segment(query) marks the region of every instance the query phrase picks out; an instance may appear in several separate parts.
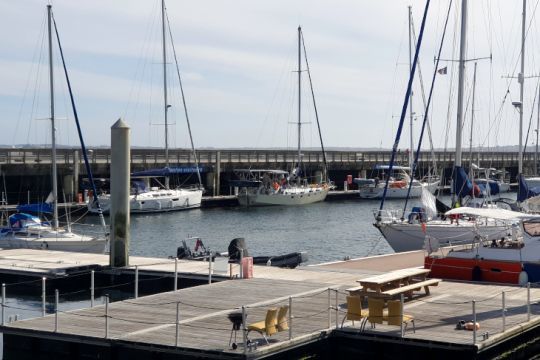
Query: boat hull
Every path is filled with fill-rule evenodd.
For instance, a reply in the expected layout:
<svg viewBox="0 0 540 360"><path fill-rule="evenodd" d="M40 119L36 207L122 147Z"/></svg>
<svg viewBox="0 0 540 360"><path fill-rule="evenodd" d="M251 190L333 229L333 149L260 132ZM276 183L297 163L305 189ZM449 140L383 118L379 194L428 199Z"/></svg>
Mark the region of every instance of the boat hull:
<svg viewBox="0 0 540 360"><path fill-rule="evenodd" d="M367 199L382 199L384 191L384 186L367 186L359 188L359 197ZM413 185L410 192L410 198L417 198L421 197L423 187L427 189L430 193L434 193L438 186L439 182L434 182L432 183L419 185ZM408 187L396 188L389 187L387 190L386 198L393 199L403 199L407 197Z"/></svg>
<svg viewBox="0 0 540 360"><path fill-rule="evenodd" d="M456 225L446 221L432 221L425 224L426 233L423 229L421 223L410 224L404 221L397 221L395 222L379 222L374 224L385 238L390 246L397 252L403 252L423 249L426 236L426 234L439 241L440 246L446 246L458 243L469 242L473 241L475 234L475 225L473 222L461 221ZM504 224L485 224L478 226L478 230L481 235L485 236L490 240L499 238L508 233L508 226Z"/></svg>
<svg viewBox="0 0 540 360"><path fill-rule="evenodd" d="M131 195L129 200L131 213L153 213L173 211L184 210L201 207L202 197L202 190L194 190L179 189L175 190L159 190L146 192L138 195ZM110 194L98 196L102 212L107 214L110 210ZM97 209L91 200L88 206L90 212L97 213Z"/></svg>
<svg viewBox="0 0 540 360"><path fill-rule="evenodd" d="M243 206L256 206L279 205L292 206L309 204L324 201L328 193L328 188L324 187L310 188L306 187L302 188L293 189L282 192L275 192L271 191L267 194L260 191L260 188L255 192L246 191L239 194L238 197L239 204Z"/></svg>
<svg viewBox="0 0 540 360"><path fill-rule="evenodd" d="M424 268L431 269L430 276L437 278L467 281L480 281L502 283L519 284L523 282L526 277L522 272L522 264L517 261L512 261L490 260L479 258L468 258L450 257L450 256L439 258L427 256L425 259ZM528 281L532 281L529 277Z"/></svg>
<svg viewBox="0 0 540 360"><path fill-rule="evenodd" d="M16 249L20 248L65 251L92 253L105 253L108 249L108 241L104 238L94 238L81 235L76 235L72 233L66 232L64 233L59 233L58 236L45 234L38 237L32 236L23 236L8 234L0 237L0 248L7 249Z"/></svg>

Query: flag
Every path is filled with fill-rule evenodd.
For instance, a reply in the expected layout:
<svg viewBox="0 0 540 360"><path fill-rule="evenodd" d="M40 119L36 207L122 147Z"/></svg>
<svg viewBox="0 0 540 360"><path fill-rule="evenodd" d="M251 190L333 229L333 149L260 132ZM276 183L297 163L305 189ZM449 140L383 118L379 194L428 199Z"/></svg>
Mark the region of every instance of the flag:
<svg viewBox="0 0 540 360"><path fill-rule="evenodd" d="M447 67L443 67L445 68L442 68L436 71L438 72L438 73L443 75L447 74Z"/></svg>

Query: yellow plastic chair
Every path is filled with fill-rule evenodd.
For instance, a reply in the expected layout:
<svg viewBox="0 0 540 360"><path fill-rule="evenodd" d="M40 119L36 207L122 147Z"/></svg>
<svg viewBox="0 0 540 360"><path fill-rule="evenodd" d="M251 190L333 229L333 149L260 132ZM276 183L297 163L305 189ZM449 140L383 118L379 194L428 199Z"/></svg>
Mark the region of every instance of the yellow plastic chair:
<svg viewBox="0 0 540 360"><path fill-rule="evenodd" d="M277 317L277 321L276 328L277 326L277 331L285 331L289 329L287 314L288 314L289 306L287 305L283 305L285 306L280 307Z"/></svg>
<svg viewBox="0 0 540 360"><path fill-rule="evenodd" d="M269 343L267 336L270 336L278 332L276 325L277 323L277 316L278 308L270 308L267 312L265 319L261 321L254 323L248 325L248 336L250 331L255 331L261 334L264 338L268 345Z"/></svg>
<svg viewBox="0 0 540 360"><path fill-rule="evenodd" d="M352 321L354 327L354 321L360 321L368 316L368 311L362 309L360 296L349 295L346 296L347 304L347 312L342 321L341 327L343 327L344 321L347 320Z"/></svg>
<svg viewBox="0 0 540 360"><path fill-rule="evenodd" d="M402 318L402 306L400 300L388 300L388 325L401 326L403 320L405 327L405 332L407 327L408 323L412 323L413 327L413 332L415 332L415 328L414 317L410 315L403 314Z"/></svg>
<svg viewBox="0 0 540 360"><path fill-rule="evenodd" d="M375 324L383 324L383 320L386 320L387 316L384 311L385 303L383 299L379 299L371 297L368 297L368 320L370 323L372 328L375 328Z"/></svg>

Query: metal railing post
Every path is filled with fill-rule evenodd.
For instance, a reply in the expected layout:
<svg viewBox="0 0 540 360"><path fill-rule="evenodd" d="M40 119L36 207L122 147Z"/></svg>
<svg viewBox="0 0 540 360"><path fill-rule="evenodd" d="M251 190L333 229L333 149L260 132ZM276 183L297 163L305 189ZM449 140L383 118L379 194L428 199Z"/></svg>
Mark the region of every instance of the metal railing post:
<svg viewBox="0 0 540 360"><path fill-rule="evenodd" d="M1 315L2 325L5 325L5 317L6 291L6 284L4 283L2 283L2 308Z"/></svg>
<svg viewBox="0 0 540 360"><path fill-rule="evenodd" d="M404 316L404 294L400 294L400 326L401 336L403 339L404 335L404 322L403 324Z"/></svg>
<svg viewBox="0 0 540 360"><path fill-rule="evenodd" d="M91 293L90 297L91 307L94 307L95 289L95 280L94 276L95 274L94 270L91 271L91 275L90 293Z"/></svg>
<svg viewBox="0 0 540 360"><path fill-rule="evenodd" d="M328 326L326 327L330 328L331 324L331 290L332 289L328 288L327 293L328 297L327 301L328 311Z"/></svg>
<svg viewBox="0 0 540 360"><path fill-rule="evenodd" d="M59 300L59 290L57 289L55 289L55 327L54 332L57 332L58 330L58 324Z"/></svg>
<svg viewBox="0 0 540 360"><path fill-rule="evenodd" d="M338 297L339 293L337 288L335 291L335 312L336 330L339 326L339 322L338 305Z"/></svg>
<svg viewBox="0 0 540 360"><path fill-rule="evenodd" d="M176 317L175 330L176 328L175 335L175 347L178 347L179 341L179 312L180 302L177 302L176 307Z"/></svg>
<svg viewBox="0 0 540 360"><path fill-rule="evenodd" d="M42 277L42 316L45 316L46 314L46 277Z"/></svg>
<svg viewBox="0 0 540 360"><path fill-rule="evenodd" d="M208 284L211 284L212 282L212 257L211 254L208 258L208 263L209 261L208 268Z"/></svg>
<svg viewBox="0 0 540 360"><path fill-rule="evenodd" d="M293 305L292 301L292 297L289 297L289 334L289 340L293 339L292 338L292 332L293 324L292 322L293 318L292 314L293 310L292 304Z"/></svg>
<svg viewBox="0 0 540 360"><path fill-rule="evenodd" d="M137 299L138 297L138 290L139 276L139 272L138 265L136 265L135 268L135 273L134 290L134 298Z"/></svg>
<svg viewBox="0 0 540 360"><path fill-rule="evenodd" d="M530 297L530 282L528 282L527 285L527 321L530 321L531 314Z"/></svg>
<svg viewBox="0 0 540 360"><path fill-rule="evenodd" d="M178 290L177 289L178 271L178 258L175 258L174 278L174 291Z"/></svg>
<svg viewBox="0 0 540 360"><path fill-rule="evenodd" d="M242 323L243 341L243 353L246 354L247 354L247 337L246 318L246 311L245 306L242 306Z"/></svg>
<svg viewBox="0 0 540 360"><path fill-rule="evenodd" d="M505 296L505 291L503 291L502 294L502 331L505 332L506 324L506 318L505 320L506 315L506 311Z"/></svg>
<svg viewBox="0 0 540 360"><path fill-rule="evenodd" d="M109 316L108 312L109 302L109 294L105 295L105 338L107 339L109 335L109 320L108 322Z"/></svg>
<svg viewBox="0 0 540 360"><path fill-rule="evenodd" d="M472 304L473 320L473 344L476 344L476 335L477 337L476 325L477 321L476 316L476 301L474 300L472 300Z"/></svg>

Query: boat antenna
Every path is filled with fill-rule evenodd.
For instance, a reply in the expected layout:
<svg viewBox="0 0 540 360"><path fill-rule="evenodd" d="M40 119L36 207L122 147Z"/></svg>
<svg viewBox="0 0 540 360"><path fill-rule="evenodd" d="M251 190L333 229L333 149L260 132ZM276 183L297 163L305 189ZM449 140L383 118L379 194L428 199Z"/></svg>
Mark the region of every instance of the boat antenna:
<svg viewBox="0 0 540 360"><path fill-rule="evenodd" d="M48 25L48 38L49 64L50 108L51 131L52 165L52 184L53 206L53 227L55 230L59 228L58 214L57 173L56 150L56 131L55 118L54 95L54 79L53 62L52 39L52 5L47 5Z"/></svg>
<svg viewBox="0 0 540 360"><path fill-rule="evenodd" d="M180 72L179 67L179 63L177 57L169 21L167 12L165 14L166 18L172 47L173 55L175 62L179 83L181 94L188 130L191 146L192 153L195 160L196 167L196 171L199 183L199 188L203 189L199 165L198 157L195 149L188 113L182 81Z"/></svg>
<svg viewBox="0 0 540 360"><path fill-rule="evenodd" d="M391 158L389 166L382 198L378 214L377 215L377 220L381 220L381 213L383 209L386 196L389 184L390 176L392 172L399 142L403 128L405 117L407 110L409 99L412 89L412 85L423 37L430 1L431 0L427 0L426 3L419 34L418 43L416 47L413 63L410 74L407 88L400 118L398 129L393 146Z"/></svg>
<svg viewBox="0 0 540 360"><path fill-rule="evenodd" d="M434 70L432 77L430 90L426 104L424 120L423 121L420 135L418 140L417 149L411 170L411 177L416 171L419 157L425 129L428 122L428 116L430 108L436 77L438 70L440 59L445 38L452 5L452 0L450 0L441 40L439 47L438 54L436 58ZM409 185L401 218L404 219L405 214L412 186L412 179Z"/></svg>
<svg viewBox="0 0 540 360"><path fill-rule="evenodd" d="M306 68L308 76L310 87L312 97L313 101L314 109L318 130L319 137L320 141L323 158L324 170L324 182L328 182L327 160L323 141L321 129L318 114L315 98L313 86L310 69L307 54L304 37L303 36L303 32L301 31L301 35L305 61L306 63Z"/></svg>
<svg viewBox="0 0 540 360"><path fill-rule="evenodd" d="M61 44L57 27L54 17L51 18L53 22L56 36L65 76L70 98L72 109L76 124L82 152L86 170L88 175L89 180L94 196L94 202L96 206L100 220L100 222L106 234L108 233L108 231L98 197L92 171L88 159L87 152L79 121L77 109L76 108L73 94L70 79L68 74L64 56L63 49Z"/></svg>

